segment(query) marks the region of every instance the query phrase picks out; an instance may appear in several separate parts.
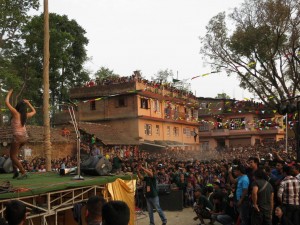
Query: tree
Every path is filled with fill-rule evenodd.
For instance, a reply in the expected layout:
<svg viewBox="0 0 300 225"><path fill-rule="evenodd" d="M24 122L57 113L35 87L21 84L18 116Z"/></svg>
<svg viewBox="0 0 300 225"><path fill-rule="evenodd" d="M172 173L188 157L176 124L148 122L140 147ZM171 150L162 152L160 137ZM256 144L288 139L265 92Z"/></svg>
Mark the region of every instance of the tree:
<svg viewBox="0 0 300 225"><path fill-rule="evenodd" d="M17 72L18 68L11 60L12 56L19 54L13 50L20 47L20 40L21 30L23 26L27 23L30 18L28 12L33 9L38 11L39 5L39 0L25 0L21 1L17 0L1 0L0 3L0 79L2 79L4 88L9 88L14 87L15 90L17 90L21 87L22 83L22 79L17 76Z"/></svg>
<svg viewBox="0 0 300 225"><path fill-rule="evenodd" d="M111 79L120 77L119 75L114 73L114 71L104 67L102 67L95 73L95 77L100 80Z"/></svg>
<svg viewBox="0 0 300 225"><path fill-rule="evenodd" d="M221 93L217 94L218 95L214 98L217 99L230 99L230 96L225 93Z"/></svg>
<svg viewBox="0 0 300 225"><path fill-rule="evenodd" d="M164 69L166 70L160 70L153 76L155 77L151 77L151 80L155 81L159 83L168 83L168 80L172 80L174 75L172 70Z"/></svg>
<svg viewBox="0 0 300 225"><path fill-rule="evenodd" d="M69 88L85 83L89 78L88 74L84 69L83 65L87 59L87 55L85 47L88 43L88 40L85 36L85 30L74 20L69 20L67 16L63 16L51 13L53 14L49 14L50 32L50 66L49 71L50 83L51 105L53 106L69 99L68 94ZM22 37L25 41L25 47L22 54L20 54L19 61L23 61L23 68L27 67L37 72L28 74L27 80L24 82L41 81L42 77L43 63L43 13L42 15L33 17L31 21L22 29L23 34ZM42 92L40 85L34 91Z"/></svg>
<svg viewBox="0 0 300 225"><path fill-rule="evenodd" d="M27 23L30 18L27 13L33 9L38 10L39 6L39 0L1 0L0 3L0 52L2 56L5 51L11 49L14 45L19 44L19 38L21 33L20 31L23 26Z"/></svg>
<svg viewBox="0 0 300 225"><path fill-rule="evenodd" d="M300 92L300 76L299 72L300 58L300 0L246 0L239 8L235 8L233 12L229 15L229 19L233 24L233 31L230 32L229 27L226 23L226 16L225 12L220 13L211 19L206 28L207 31L205 36L200 38L202 43L201 52L211 65L213 69L222 69L226 71L228 75L236 74L240 81L240 86L245 89L257 94L264 103L273 108L284 100L295 97Z"/></svg>

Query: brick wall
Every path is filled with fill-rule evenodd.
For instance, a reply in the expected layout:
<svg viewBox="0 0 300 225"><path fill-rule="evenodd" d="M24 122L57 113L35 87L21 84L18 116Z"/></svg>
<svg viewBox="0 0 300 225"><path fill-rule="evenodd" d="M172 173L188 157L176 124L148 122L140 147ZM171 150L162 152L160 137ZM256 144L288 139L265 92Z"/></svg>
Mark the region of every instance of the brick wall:
<svg viewBox="0 0 300 225"><path fill-rule="evenodd" d="M76 156L76 143L74 142L71 142L67 143L52 143L52 157L50 158L55 159L64 158L68 156ZM27 158L29 161L31 158L38 157L45 157L43 143L30 143L23 147L23 149L28 148L32 150L32 154L31 157ZM2 145L0 149L0 153L1 155L5 154L8 155L10 146L9 145L5 147L3 146ZM23 154L23 150L22 153L20 154Z"/></svg>

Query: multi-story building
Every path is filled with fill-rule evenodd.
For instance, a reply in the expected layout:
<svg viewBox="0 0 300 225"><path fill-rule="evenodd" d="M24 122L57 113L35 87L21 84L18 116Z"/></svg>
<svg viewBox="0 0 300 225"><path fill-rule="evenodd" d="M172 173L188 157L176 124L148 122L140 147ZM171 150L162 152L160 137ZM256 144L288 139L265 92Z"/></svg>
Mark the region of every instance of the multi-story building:
<svg viewBox="0 0 300 225"><path fill-rule="evenodd" d="M127 139L126 143L137 144L144 148L176 147L187 149L195 149L199 147L198 130L199 126L198 119L198 101L194 95L188 92L179 90L169 85L163 85L156 83L143 80L137 75L128 78L122 77L117 80L98 83L81 87L77 87L70 90L70 95L71 99L77 102L77 119L81 122L100 123L110 126L121 133L126 135Z"/></svg>
<svg viewBox="0 0 300 225"><path fill-rule="evenodd" d="M269 141L278 141L284 139L285 135L283 120L283 116L277 114L276 111L266 108L263 104L251 101L238 101L231 99L198 98L199 102L199 118L200 122L199 129L200 149L206 150L227 147L253 145L264 142L265 143Z"/></svg>

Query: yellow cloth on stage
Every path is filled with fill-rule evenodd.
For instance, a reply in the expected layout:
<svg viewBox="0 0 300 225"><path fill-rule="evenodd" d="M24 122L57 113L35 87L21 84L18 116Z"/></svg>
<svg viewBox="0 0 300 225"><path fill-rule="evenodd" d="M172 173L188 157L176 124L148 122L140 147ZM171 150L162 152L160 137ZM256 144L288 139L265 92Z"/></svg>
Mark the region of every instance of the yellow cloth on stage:
<svg viewBox="0 0 300 225"><path fill-rule="evenodd" d="M112 198L112 200L120 200L126 202L130 210L130 220L129 225L134 225L135 219L135 200L134 196L135 196L136 185L136 181L135 179L129 180L124 180L117 178L114 182L110 183L107 184L107 187L110 194Z"/></svg>

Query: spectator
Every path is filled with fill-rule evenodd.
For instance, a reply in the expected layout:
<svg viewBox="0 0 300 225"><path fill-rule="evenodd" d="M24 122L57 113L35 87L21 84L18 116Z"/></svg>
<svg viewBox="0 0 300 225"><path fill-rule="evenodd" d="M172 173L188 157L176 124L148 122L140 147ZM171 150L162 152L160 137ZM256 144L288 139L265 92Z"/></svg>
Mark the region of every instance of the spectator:
<svg viewBox="0 0 300 225"><path fill-rule="evenodd" d="M145 189L146 187L145 193L150 222L150 225L155 225L154 221L153 208L155 208L159 215L161 219L162 223L162 225L166 225L167 223L167 219L165 215L160 206L159 201L158 192L156 187L157 183L156 177L152 169L147 169L139 165L137 170L138 176L139 178L145 182ZM140 172L141 169L145 174L146 172L146 176L143 176Z"/></svg>
<svg viewBox="0 0 300 225"><path fill-rule="evenodd" d="M102 156L100 152L100 150L95 143L94 145L93 143L92 149L90 153L91 156L99 157L103 157Z"/></svg>
<svg viewBox="0 0 300 225"><path fill-rule="evenodd" d="M300 181L300 164L299 163L295 163L292 167L293 167L294 176Z"/></svg>
<svg viewBox="0 0 300 225"><path fill-rule="evenodd" d="M194 192L195 202L193 207L196 214L198 216L194 217L194 220L200 219L200 223L199 225L203 224L204 225L204 219L211 219L211 215L210 212L213 208L213 206L211 202L209 201L205 195L203 195L203 190L202 190L199 188L197 188Z"/></svg>
<svg viewBox="0 0 300 225"><path fill-rule="evenodd" d="M282 208L279 206L277 206L275 210L275 218L273 220L273 224L276 225L294 225L285 215L283 212Z"/></svg>
<svg viewBox="0 0 300 225"><path fill-rule="evenodd" d="M233 171L233 172L236 178L237 176L236 183L237 183L236 190L236 195L237 207L239 214L240 219L241 221L241 225L248 225L249 221L249 208L248 193L249 183L249 179L247 175L245 175L245 168L244 166L240 164L241 165L236 166Z"/></svg>
<svg viewBox="0 0 300 225"><path fill-rule="evenodd" d="M254 180L252 188L251 199L252 197L253 208L251 218L251 224L254 225L271 225L272 223L272 214L274 202L273 197L274 199L274 194L272 185L269 182L264 179L265 175L262 169L259 169L254 172Z"/></svg>
<svg viewBox="0 0 300 225"><path fill-rule="evenodd" d="M93 196L88 199L86 207L86 221L87 225L101 225L102 223L102 208L106 201L105 200L103 197L95 196Z"/></svg>
<svg viewBox="0 0 300 225"><path fill-rule="evenodd" d="M192 206L194 202L194 188L191 182L189 181L188 180L185 194L185 198L184 198L185 200L184 205L187 207Z"/></svg>
<svg viewBox="0 0 300 225"><path fill-rule="evenodd" d="M65 127L64 126L61 132L61 135L65 137L69 137L70 135L70 130Z"/></svg>
<svg viewBox="0 0 300 225"><path fill-rule="evenodd" d="M21 225L25 224L26 218L26 207L24 203L18 200L12 200L6 203L5 204L6 209L5 212L5 217L7 221L8 225Z"/></svg>
<svg viewBox="0 0 300 225"><path fill-rule="evenodd" d="M212 219L212 223L215 221L217 221L223 225L230 225L233 223L233 219L230 215L226 213L227 209L227 203L223 197L222 193L218 192L213 194L213 199L214 207L212 211L210 211Z"/></svg>
<svg viewBox="0 0 300 225"><path fill-rule="evenodd" d="M126 203L122 201L110 201L105 204L104 204L102 209L103 221L103 225L128 225L128 224L130 220L130 210Z"/></svg>
<svg viewBox="0 0 300 225"><path fill-rule="evenodd" d="M281 182L278 190L277 195L279 202L282 203L282 208L287 218L292 221L292 223L296 224L300 224L300 182L297 178L293 177L293 171L292 167L288 166L283 167L283 172L286 176Z"/></svg>
<svg viewBox="0 0 300 225"><path fill-rule="evenodd" d="M158 179L158 184L169 184L170 179L168 174L166 173L165 168L164 169L162 165L159 169L160 171L158 172L157 181Z"/></svg>
<svg viewBox="0 0 300 225"><path fill-rule="evenodd" d="M115 156L112 161L113 163L112 168L113 172L117 173L118 175L121 171L122 161L121 155L120 157L120 153L118 150Z"/></svg>
<svg viewBox="0 0 300 225"><path fill-rule="evenodd" d="M275 183L275 185L279 185L279 184L284 177L283 170L283 166L284 168L285 162L283 161L277 161L276 166L276 168L271 171L271 178Z"/></svg>
<svg viewBox="0 0 300 225"><path fill-rule="evenodd" d="M93 145L96 144L96 138L94 134L91 136L90 143L90 150L91 150Z"/></svg>

